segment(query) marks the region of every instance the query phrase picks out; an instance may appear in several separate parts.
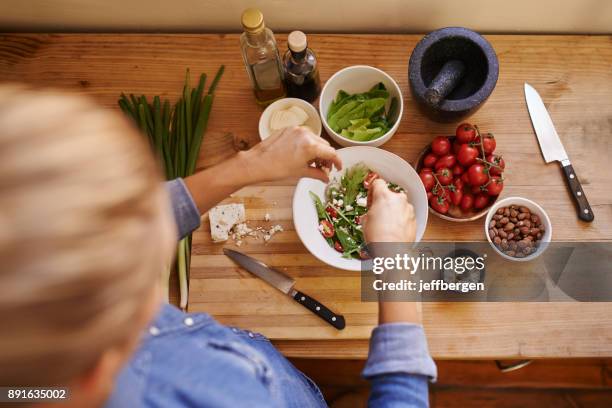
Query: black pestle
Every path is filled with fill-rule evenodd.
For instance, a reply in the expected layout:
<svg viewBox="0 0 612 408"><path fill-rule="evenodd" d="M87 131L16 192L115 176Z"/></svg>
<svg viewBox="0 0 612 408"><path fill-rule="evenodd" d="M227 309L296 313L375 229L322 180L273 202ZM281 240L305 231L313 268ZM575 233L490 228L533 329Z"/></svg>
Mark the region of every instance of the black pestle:
<svg viewBox="0 0 612 408"><path fill-rule="evenodd" d="M443 99L457 87L465 72L465 65L462 61L454 59L446 62L436 76L432 81L424 94L425 102L433 107L437 107Z"/></svg>

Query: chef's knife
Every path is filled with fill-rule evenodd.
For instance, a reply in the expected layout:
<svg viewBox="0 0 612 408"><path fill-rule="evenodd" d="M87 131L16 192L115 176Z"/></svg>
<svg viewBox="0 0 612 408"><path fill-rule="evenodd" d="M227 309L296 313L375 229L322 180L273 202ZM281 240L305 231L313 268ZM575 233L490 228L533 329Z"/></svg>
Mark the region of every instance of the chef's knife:
<svg viewBox="0 0 612 408"><path fill-rule="evenodd" d="M581 220L589 222L594 221L594 215L582 188L579 180L573 168L546 108L540 96L533 87L525 83L524 88L527 105L531 119L543 156L546 162L559 161L562 167L568 185L577 206L578 216Z"/></svg>
<svg viewBox="0 0 612 408"><path fill-rule="evenodd" d="M231 249L223 248L224 253L240 266L265 281L272 286L294 299L295 301L308 309L319 317L327 322L337 329L342 330L345 326L345 320L343 316L334 313L325 306L311 297L298 290L294 289L295 280L279 271L268 266L262 262L240 252Z"/></svg>

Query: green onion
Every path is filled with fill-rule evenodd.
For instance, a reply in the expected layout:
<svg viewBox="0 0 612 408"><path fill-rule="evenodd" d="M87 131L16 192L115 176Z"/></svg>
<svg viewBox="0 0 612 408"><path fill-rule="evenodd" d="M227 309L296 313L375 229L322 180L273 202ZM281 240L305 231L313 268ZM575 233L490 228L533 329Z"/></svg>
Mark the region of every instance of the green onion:
<svg viewBox="0 0 612 408"><path fill-rule="evenodd" d="M146 95L142 95L138 98L132 94L121 94L118 103L120 108L134 123L149 142L153 151L162 164L166 178L170 180L179 177L187 177L195 172L203 139L206 131L214 97L214 93L226 67L222 65L217 72L207 92L204 92L207 77L205 73L201 74L196 88L191 87L190 70L186 70L185 81L181 96L172 107L167 99L162 101L161 96L153 96L152 105L148 102ZM188 277L191 254L191 247L192 237L188 236L181 240L177 246L176 269L179 278L180 300L180 307L185 309L187 305L188 287Z"/></svg>

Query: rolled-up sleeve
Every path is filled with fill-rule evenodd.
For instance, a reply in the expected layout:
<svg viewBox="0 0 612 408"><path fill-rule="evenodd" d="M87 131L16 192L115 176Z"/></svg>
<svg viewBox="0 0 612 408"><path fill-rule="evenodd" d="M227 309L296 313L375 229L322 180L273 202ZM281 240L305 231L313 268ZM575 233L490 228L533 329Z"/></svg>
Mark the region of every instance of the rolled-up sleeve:
<svg viewBox="0 0 612 408"><path fill-rule="evenodd" d="M174 216L177 227L179 238L180 239L186 236L200 226L200 213L192 197L182 179L179 178L166 182L166 187L170 197Z"/></svg>
<svg viewBox="0 0 612 408"><path fill-rule="evenodd" d="M435 381L437 374L437 369L434 362L429 354L426 337L422 326L408 323L390 323L381 325L374 329L370 342L369 356L362 374L367 379L371 381L371 392L368 407L428 407L428 381Z"/></svg>
<svg viewBox="0 0 612 408"><path fill-rule="evenodd" d="M435 364L429 354L426 337L422 325L407 323L387 323L376 327L372 333L368 359L362 375L366 378L382 374L397 373L403 373L423 375L433 380L437 377L437 370Z"/></svg>

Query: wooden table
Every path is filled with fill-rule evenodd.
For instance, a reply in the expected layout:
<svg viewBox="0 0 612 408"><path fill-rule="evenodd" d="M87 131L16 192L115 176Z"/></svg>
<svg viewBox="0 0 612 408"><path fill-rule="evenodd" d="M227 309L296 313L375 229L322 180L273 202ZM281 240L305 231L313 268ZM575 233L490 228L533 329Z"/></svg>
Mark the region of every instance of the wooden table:
<svg viewBox="0 0 612 408"><path fill-rule="evenodd" d="M496 134L498 148L507 161L505 196L520 195L537 201L546 208L554 226L554 240L612 240L612 172L610 168L612 125L612 38L607 36L488 36L500 59L499 83L488 102L469 120ZM238 35L0 35L0 79L70 89L93 96L106 108L117 109L116 100L121 91L176 97L181 89L185 67L190 67L193 73L213 73L222 62L227 68L218 91L198 166L211 166L233 154L235 144L256 144L258 118L261 111L255 104L240 55ZM303 248L292 226L291 207L293 180L242 189L233 199L246 203L248 218L255 224L262 224L266 212L286 229L268 244L251 243L240 248L296 277L300 287L346 315L348 328L339 333L230 262L221 252L222 245L211 243L207 220L195 234L190 293L192 311L207 311L225 323L260 331L272 338L287 355L337 358L366 357L369 332L376 322L376 304L360 302L359 274L331 269L315 259ZM608 303L424 303L423 316L432 355L437 358L591 357L612 356L612 316ZM342 67L356 64L370 64L385 70L398 81L404 94L405 110L398 133L383 147L411 161L435 135L452 133L454 125L435 124L417 113L407 87L407 60L420 35L309 35L309 43L319 56L322 81ZM523 84L526 80L541 93L590 200L596 218L594 224L581 223L577 218L558 165L544 165L524 102ZM430 216L425 240L483 240L482 221L455 225ZM278 36L281 49L285 48L285 35Z"/></svg>

